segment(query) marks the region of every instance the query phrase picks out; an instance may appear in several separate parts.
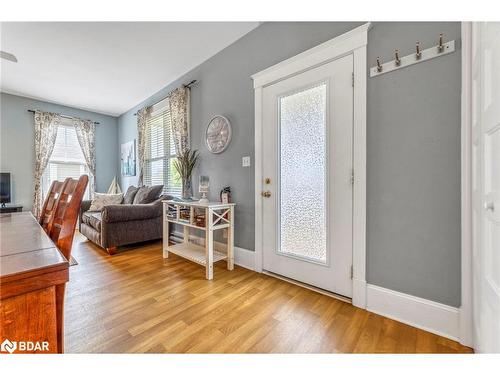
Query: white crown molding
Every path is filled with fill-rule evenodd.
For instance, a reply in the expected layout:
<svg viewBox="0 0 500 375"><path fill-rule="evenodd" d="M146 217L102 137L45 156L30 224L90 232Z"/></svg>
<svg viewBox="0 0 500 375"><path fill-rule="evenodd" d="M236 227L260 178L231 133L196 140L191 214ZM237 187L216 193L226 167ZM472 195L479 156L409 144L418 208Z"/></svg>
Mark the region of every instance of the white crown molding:
<svg viewBox="0 0 500 375"><path fill-rule="evenodd" d="M251 76L254 82L254 89L265 86L300 72L328 62L332 60L340 57L344 54L352 53L352 51L360 47L367 45L368 37L368 31L371 27L371 22L365 24L301 53L259 72Z"/></svg>

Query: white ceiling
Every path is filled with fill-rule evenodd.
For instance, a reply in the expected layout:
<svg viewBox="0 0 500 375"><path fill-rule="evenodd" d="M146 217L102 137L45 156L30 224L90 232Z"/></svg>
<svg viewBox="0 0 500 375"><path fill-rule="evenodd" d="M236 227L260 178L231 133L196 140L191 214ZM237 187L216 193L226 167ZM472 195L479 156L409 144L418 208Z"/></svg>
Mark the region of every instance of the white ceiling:
<svg viewBox="0 0 500 375"><path fill-rule="evenodd" d="M192 69L258 26L258 22L83 22L47 23L36 22L5 23L1 23L1 50L12 53L18 58L18 64L1 59L1 91L116 116L123 113Z"/></svg>

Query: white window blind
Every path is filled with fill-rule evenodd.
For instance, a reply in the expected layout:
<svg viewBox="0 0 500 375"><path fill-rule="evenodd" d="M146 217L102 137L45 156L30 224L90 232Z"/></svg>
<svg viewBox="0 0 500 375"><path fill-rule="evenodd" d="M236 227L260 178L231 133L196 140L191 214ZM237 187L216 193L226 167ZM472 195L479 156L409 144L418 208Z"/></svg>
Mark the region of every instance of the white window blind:
<svg viewBox="0 0 500 375"><path fill-rule="evenodd" d="M163 101L153 109L151 116L148 120L145 132L146 142L144 171L143 176L144 180L144 184L149 186L156 185L164 185L163 193L179 196L181 195L182 186L180 177L174 167L172 162L176 157L176 153L171 128L171 120L168 101Z"/></svg>
<svg viewBox="0 0 500 375"><path fill-rule="evenodd" d="M64 181L67 177L77 179L83 174L89 174L83 154L77 138L76 132L73 126L60 125L58 128L56 139L53 151L47 167L44 173L42 184L43 196L47 194L53 180ZM89 199L89 192L88 185L83 199Z"/></svg>

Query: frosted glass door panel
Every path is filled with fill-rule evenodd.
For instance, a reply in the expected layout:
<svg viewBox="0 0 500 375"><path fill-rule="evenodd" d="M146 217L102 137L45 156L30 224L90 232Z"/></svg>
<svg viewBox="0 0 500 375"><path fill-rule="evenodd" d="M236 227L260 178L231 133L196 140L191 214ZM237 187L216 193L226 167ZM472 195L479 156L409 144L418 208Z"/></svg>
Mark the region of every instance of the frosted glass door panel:
<svg viewBox="0 0 500 375"><path fill-rule="evenodd" d="M327 83L319 85L279 98L280 170L279 223L280 231L278 253L303 258L322 263L327 263L326 227L327 207L326 192L327 144L326 126L327 106Z"/></svg>

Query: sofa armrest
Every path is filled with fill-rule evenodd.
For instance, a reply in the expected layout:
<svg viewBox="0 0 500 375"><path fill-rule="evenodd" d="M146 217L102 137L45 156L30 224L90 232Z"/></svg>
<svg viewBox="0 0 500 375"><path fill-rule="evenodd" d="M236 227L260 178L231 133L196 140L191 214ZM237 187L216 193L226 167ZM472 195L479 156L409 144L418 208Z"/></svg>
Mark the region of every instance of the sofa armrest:
<svg viewBox="0 0 500 375"><path fill-rule="evenodd" d="M120 222L138 220L142 220L154 218L162 215L162 205L155 202L147 204L143 204L109 205L104 207L102 211L102 220L109 223L114 222Z"/></svg>
<svg viewBox="0 0 500 375"><path fill-rule="evenodd" d="M92 201L90 200L82 200L80 207L79 214L79 230L81 229L82 217L85 212L89 210Z"/></svg>

